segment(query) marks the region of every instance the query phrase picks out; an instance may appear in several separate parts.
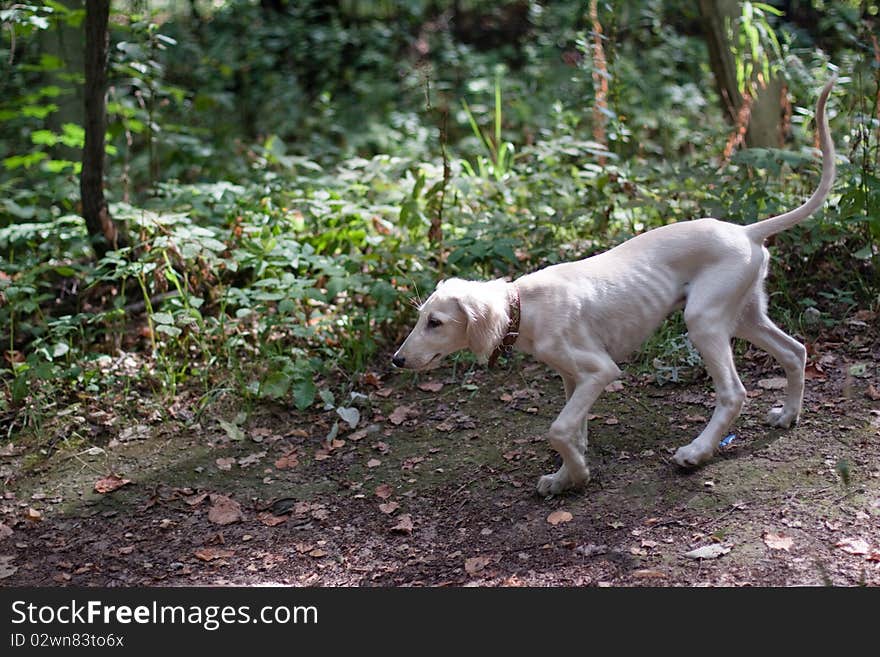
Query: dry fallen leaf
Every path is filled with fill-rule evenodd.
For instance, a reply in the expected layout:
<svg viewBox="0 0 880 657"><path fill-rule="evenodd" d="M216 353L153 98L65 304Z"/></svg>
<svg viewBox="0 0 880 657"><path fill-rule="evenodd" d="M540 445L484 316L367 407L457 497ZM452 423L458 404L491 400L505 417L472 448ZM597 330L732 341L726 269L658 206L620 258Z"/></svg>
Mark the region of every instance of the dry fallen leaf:
<svg viewBox="0 0 880 657"><path fill-rule="evenodd" d="M487 556L480 556L466 559L465 562L465 569L467 573L472 575L484 569L491 561L491 557Z"/></svg>
<svg viewBox="0 0 880 657"><path fill-rule="evenodd" d="M9 457L14 456L24 449L22 448L17 448L10 442L4 447L0 448L0 457Z"/></svg>
<svg viewBox="0 0 880 657"><path fill-rule="evenodd" d="M308 551L308 555L314 558L319 558L323 557L327 555L327 552L323 550L319 549L314 549L309 552Z"/></svg>
<svg viewBox="0 0 880 657"><path fill-rule="evenodd" d="M402 405L395 408L389 416L389 421L396 426L401 424L410 417L418 413L410 406Z"/></svg>
<svg viewBox="0 0 880 657"><path fill-rule="evenodd" d="M379 504L379 508L381 512L387 515L393 514L396 510L400 508L400 505L394 501Z"/></svg>
<svg viewBox="0 0 880 657"><path fill-rule="evenodd" d="M206 547L195 551L194 554L200 560L208 562L218 559L230 557L234 555L234 551L226 549L211 547Z"/></svg>
<svg viewBox="0 0 880 657"><path fill-rule="evenodd" d="M777 550L782 550L789 551L793 544L793 538L780 533L765 532L763 539L765 543L770 549Z"/></svg>
<svg viewBox="0 0 880 657"><path fill-rule="evenodd" d="M414 525L410 514L404 514L399 517L398 522L393 528L392 526L392 531L403 533L410 533L413 531Z"/></svg>
<svg viewBox="0 0 880 657"><path fill-rule="evenodd" d="M114 474L112 474L97 481L94 486L95 491L102 494L108 493L114 491L123 486L131 483L131 480L122 478Z"/></svg>
<svg viewBox="0 0 880 657"><path fill-rule="evenodd" d="M418 468L418 464L424 461L424 457L411 457L404 460L401 464L401 470L413 470Z"/></svg>
<svg viewBox="0 0 880 657"><path fill-rule="evenodd" d="M367 468L373 468L377 467L381 465L381 461L377 459L369 459L366 465Z"/></svg>
<svg viewBox="0 0 880 657"><path fill-rule="evenodd" d="M876 401L880 401L880 390L872 384L869 384L868 388L866 392L866 396L870 399Z"/></svg>
<svg viewBox="0 0 880 657"><path fill-rule="evenodd" d="M809 363L805 368L805 378L809 380L823 380L827 379L827 375L822 369L820 365L815 363Z"/></svg>
<svg viewBox="0 0 880 657"><path fill-rule="evenodd" d="M555 526L561 523L565 523L570 522L573 518L572 513L562 510L557 510L550 513L546 519L548 523Z"/></svg>
<svg viewBox="0 0 880 657"><path fill-rule="evenodd" d="M443 389L444 384L440 382L432 382L428 382L420 383L417 387L421 390L427 392L438 392Z"/></svg>
<svg viewBox="0 0 880 657"><path fill-rule="evenodd" d="M610 393L617 392L623 390L624 386L623 382L619 380L616 380L611 383L605 386L604 391Z"/></svg>
<svg viewBox="0 0 880 657"><path fill-rule="evenodd" d="M252 441L257 443L261 443L267 438L273 435L270 429L262 427L257 427L250 430L249 434L248 434ZM277 436L272 440L276 440L281 437Z"/></svg>
<svg viewBox="0 0 880 657"><path fill-rule="evenodd" d="M200 504L208 497L208 493L198 493L200 494L193 495L185 499L186 504L190 506L196 506Z"/></svg>
<svg viewBox="0 0 880 657"><path fill-rule="evenodd" d="M448 433L456 429L456 424L453 418L448 418L436 425L435 430Z"/></svg>
<svg viewBox="0 0 880 657"><path fill-rule="evenodd" d="M380 388L381 384L379 377L376 373L372 372L365 372L361 377L361 382L365 385L369 385L376 388Z"/></svg>
<svg viewBox="0 0 880 657"><path fill-rule="evenodd" d="M14 556L6 555L0 555L0 579L4 579L9 577L15 573L18 569L18 567L11 564L14 559Z"/></svg>
<svg viewBox="0 0 880 657"><path fill-rule="evenodd" d="M239 503L227 496L216 494L210 494L211 506L208 513L208 520L214 524L225 525L243 521L243 515Z"/></svg>
<svg viewBox="0 0 880 657"><path fill-rule="evenodd" d="M259 451L261 452L256 452L243 457L239 458L237 462L240 467L245 468L258 462L266 456L266 451Z"/></svg>
<svg viewBox="0 0 880 657"><path fill-rule="evenodd" d="M296 467L298 464L298 451L295 449L286 453L275 461L274 464L277 469L284 469Z"/></svg>
<svg viewBox="0 0 880 657"><path fill-rule="evenodd" d="M870 546L864 539L850 538L846 538L835 544L835 547L839 547L845 552L856 555L868 555L870 551Z"/></svg>
<svg viewBox="0 0 880 657"><path fill-rule="evenodd" d="M619 420L615 417L608 417L604 422L605 425L615 425L619 424Z"/></svg>
<svg viewBox="0 0 880 657"><path fill-rule="evenodd" d="M684 554L684 556L693 559L714 559L730 552L730 548L724 546L719 544L710 544L690 551Z"/></svg>
<svg viewBox="0 0 880 657"><path fill-rule="evenodd" d="M8 350L3 353L4 358L9 364L23 362L25 361L25 357L23 353L17 350ZM2 277L7 279L10 277L3 272L4 276Z"/></svg>
<svg viewBox="0 0 880 657"><path fill-rule="evenodd" d="M266 526L273 527L283 523L287 521L287 516L277 516L269 512L263 512L258 514L257 518Z"/></svg>
<svg viewBox="0 0 880 657"><path fill-rule="evenodd" d="M226 471L231 470L232 465L235 463L236 459L233 457L224 457L215 459L215 463L219 470Z"/></svg>
<svg viewBox="0 0 880 657"><path fill-rule="evenodd" d="M14 533L12 529L0 521L0 540L7 538Z"/></svg>
<svg viewBox="0 0 880 657"><path fill-rule="evenodd" d="M632 572L632 576L636 578L645 579L656 579L665 578L667 575L663 572L658 570L648 569L639 569Z"/></svg>
<svg viewBox="0 0 880 657"><path fill-rule="evenodd" d="M376 487L375 491L375 495L381 499L385 500L389 498L393 493L393 489L389 484L385 483L380 485Z"/></svg>
<svg viewBox="0 0 880 657"><path fill-rule="evenodd" d="M787 379L783 377L773 377L775 378L762 379L758 381L757 385L761 388L767 390L784 390L787 384Z"/></svg>

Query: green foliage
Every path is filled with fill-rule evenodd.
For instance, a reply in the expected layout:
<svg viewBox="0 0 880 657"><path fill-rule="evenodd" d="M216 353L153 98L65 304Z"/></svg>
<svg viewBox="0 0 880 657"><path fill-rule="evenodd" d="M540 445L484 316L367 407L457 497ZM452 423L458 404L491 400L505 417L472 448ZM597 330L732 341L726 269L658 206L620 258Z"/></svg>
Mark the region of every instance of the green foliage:
<svg viewBox="0 0 880 657"><path fill-rule="evenodd" d="M112 25L106 191L112 216L130 235L130 245L95 262L77 206L82 127L59 118L59 106L82 75L40 48L39 35L81 21L81 14L52 2L0 12L16 41L4 40L0 59L12 59L11 74L0 82L0 144L3 154L0 186L0 412L15 410L18 424L38 422L38 400L134 387L170 398L191 387L206 397L232 390L248 403L275 402L303 409L340 396L404 334L412 319L410 300L424 298L440 276L515 276L551 263L585 257L655 226L709 215L744 223L796 206L812 191L819 169L812 146L814 97L829 60L800 32L786 35L782 66L796 104L792 118L793 142L784 149L741 150L723 168L716 163L729 132L714 97L704 44L680 23L695 18L689 3L623 2L602 10L609 70L608 147L591 140L592 73L581 2L530 3L528 38L484 50L442 25L452 3L284 3L280 13L243 0L234 0L199 17L174 13L162 17L119 10ZM878 118L874 112L878 78L869 34L845 32L851 14L838 7L827 14L835 59L844 75L830 103L832 128L842 156L833 200L817 218L777 238L772 300L794 327L809 304L836 316L877 302L880 229ZM743 4L743 78L765 69L784 24L766 4ZM648 344L642 364L663 380L677 380L696 363L677 317ZM450 109L441 144L435 112L426 109L425 88L435 104ZM427 230L441 209L443 242L431 245ZM461 11L479 11L480 3L463 3Z"/></svg>
<svg viewBox="0 0 880 657"><path fill-rule="evenodd" d="M509 141L502 141L502 130L503 118L501 84L501 76L500 71L496 76L494 88L493 130L490 134L480 128L466 100L461 100L469 124L474 135L486 149L488 157L478 154L476 161L477 165L476 169L466 160L462 160L462 165L469 175L474 176L478 175L484 179L491 175L496 181L500 181L512 170L515 148Z"/></svg>
<svg viewBox="0 0 880 657"><path fill-rule="evenodd" d="M757 87L765 85L777 68L782 57L782 48L768 16L783 17L783 12L769 4L753 2L746 0L741 3L741 14L735 25L730 27L736 37L731 40L734 48L737 84L740 93L755 96L757 92Z"/></svg>

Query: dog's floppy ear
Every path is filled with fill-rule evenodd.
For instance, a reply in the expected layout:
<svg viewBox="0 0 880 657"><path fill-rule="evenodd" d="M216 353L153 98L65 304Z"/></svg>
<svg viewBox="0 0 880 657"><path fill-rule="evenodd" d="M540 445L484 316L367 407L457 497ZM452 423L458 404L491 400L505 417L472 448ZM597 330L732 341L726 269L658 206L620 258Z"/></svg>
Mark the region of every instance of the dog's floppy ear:
<svg viewBox="0 0 880 657"><path fill-rule="evenodd" d="M467 319L466 333L469 348L482 362L486 361L507 333L509 322L507 291L506 283L501 279L494 281L477 283L473 282L457 296L457 300Z"/></svg>

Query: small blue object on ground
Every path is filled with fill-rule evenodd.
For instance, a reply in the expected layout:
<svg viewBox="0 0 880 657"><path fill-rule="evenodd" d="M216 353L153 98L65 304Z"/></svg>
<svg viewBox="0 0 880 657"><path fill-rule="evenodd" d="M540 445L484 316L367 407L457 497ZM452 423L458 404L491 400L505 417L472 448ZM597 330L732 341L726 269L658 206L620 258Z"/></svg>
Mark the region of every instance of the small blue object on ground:
<svg viewBox="0 0 880 657"><path fill-rule="evenodd" d="M721 447L726 447L734 440L735 436L736 435L732 433L722 439L719 445Z"/></svg>

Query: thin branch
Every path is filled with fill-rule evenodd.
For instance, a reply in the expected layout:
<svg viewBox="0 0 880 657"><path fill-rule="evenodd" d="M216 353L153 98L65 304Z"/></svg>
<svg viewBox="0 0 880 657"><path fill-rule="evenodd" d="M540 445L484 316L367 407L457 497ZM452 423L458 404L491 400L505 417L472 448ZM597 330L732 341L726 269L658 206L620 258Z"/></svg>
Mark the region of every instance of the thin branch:
<svg viewBox="0 0 880 657"><path fill-rule="evenodd" d="M593 136L595 141L607 148L607 137L606 133L608 85L609 76L603 43L603 29L598 17L598 0L591 0L589 10L592 27L593 44L592 51L593 67L592 76L595 93L595 101L593 111ZM597 163L601 166L605 166L607 160L605 156L600 156Z"/></svg>

